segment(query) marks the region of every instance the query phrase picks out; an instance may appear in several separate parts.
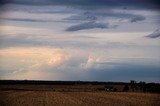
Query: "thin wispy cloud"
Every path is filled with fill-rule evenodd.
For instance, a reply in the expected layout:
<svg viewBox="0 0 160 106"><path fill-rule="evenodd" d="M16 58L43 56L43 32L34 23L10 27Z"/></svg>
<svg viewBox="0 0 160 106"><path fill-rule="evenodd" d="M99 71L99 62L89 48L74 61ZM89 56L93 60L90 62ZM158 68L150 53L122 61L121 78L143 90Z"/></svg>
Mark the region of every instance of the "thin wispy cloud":
<svg viewBox="0 0 160 106"><path fill-rule="evenodd" d="M43 20L35 19L31 19L25 18L27 19L23 18L0 18L0 20L5 20L12 21L16 21L29 22L54 22L51 20Z"/></svg>

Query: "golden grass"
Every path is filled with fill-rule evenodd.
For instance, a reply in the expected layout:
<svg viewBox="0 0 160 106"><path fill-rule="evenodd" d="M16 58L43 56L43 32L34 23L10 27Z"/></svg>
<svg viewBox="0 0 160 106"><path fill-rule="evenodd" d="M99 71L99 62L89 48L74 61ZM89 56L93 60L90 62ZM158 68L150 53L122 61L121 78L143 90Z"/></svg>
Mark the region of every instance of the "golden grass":
<svg viewBox="0 0 160 106"><path fill-rule="evenodd" d="M0 91L0 106L160 106L160 94L140 93L131 93L117 92L113 93L109 92L61 92L43 91Z"/></svg>

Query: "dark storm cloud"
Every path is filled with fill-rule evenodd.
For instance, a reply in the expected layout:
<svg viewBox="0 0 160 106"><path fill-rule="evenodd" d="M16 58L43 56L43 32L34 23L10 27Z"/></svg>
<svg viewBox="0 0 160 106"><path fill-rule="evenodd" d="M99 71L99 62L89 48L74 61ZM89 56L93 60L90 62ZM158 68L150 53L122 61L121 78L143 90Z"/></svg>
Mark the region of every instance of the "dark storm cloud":
<svg viewBox="0 0 160 106"><path fill-rule="evenodd" d="M138 62L140 61L146 61L146 59L136 59L136 62L138 63L123 61L125 62L119 62L115 61L109 62L105 62L104 61L103 66L96 68L93 67L86 70L83 69L85 68L81 68L80 69L79 64L87 60L82 58L84 58L85 57L78 57L77 61L76 59L75 61L77 62L72 61L72 59L71 59L66 62L68 67L63 70L62 71L60 67L58 70L55 70L57 72L62 72L65 76L64 80L80 80L99 81L125 81L134 80L138 81L155 82L159 82L160 80L160 66L156 64L150 64L144 62L142 63ZM94 66L99 65L99 63L95 63ZM54 69L49 69L51 70L45 70L48 71L52 70ZM151 60L147 60L148 62ZM130 61L132 60L127 60ZM155 61L158 62L160 61ZM80 61L79 59L80 58ZM111 66L113 67L110 67Z"/></svg>
<svg viewBox="0 0 160 106"><path fill-rule="evenodd" d="M160 4L159 0L1 0L0 4L1 3L2 4L10 3L30 5L63 5L74 6L72 5L76 6L91 7L97 6L95 7L101 7L106 6L114 8L113 7L113 6L120 7L124 6L129 7L146 8L158 8L159 3Z"/></svg>
<svg viewBox="0 0 160 106"><path fill-rule="evenodd" d="M104 63L106 67L104 67L100 69L93 69L88 72L89 74L87 75L91 75L88 77L93 80L106 81L110 80L111 81L127 81L133 79L133 80L144 81L142 80L149 81L154 81L152 82L156 81L156 82L160 81L160 67L155 65L141 64L137 65L139 64L127 63L124 62L120 63L113 63L115 62L111 63ZM114 66L114 68L108 68L107 69L108 65L109 64Z"/></svg>
<svg viewBox="0 0 160 106"><path fill-rule="evenodd" d="M152 34L151 34L145 37L153 38L157 38L160 37L160 29L155 30Z"/></svg>

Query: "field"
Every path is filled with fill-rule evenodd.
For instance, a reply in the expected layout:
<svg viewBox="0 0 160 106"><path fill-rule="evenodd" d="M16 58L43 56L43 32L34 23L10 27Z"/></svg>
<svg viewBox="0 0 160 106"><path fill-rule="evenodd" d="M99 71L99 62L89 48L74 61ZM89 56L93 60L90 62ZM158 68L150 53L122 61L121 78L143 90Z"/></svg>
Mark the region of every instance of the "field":
<svg viewBox="0 0 160 106"><path fill-rule="evenodd" d="M22 91L8 90L6 91L0 91L0 100L1 106L160 106L160 96L159 94L143 93L139 93L119 92L67 92L41 91Z"/></svg>
<svg viewBox="0 0 160 106"><path fill-rule="evenodd" d="M160 84L147 84L135 83L134 86L130 83L100 82L92 82L70 81L9 81L5 81L1 80L0 83L0 106L160 106ZM129 90L124 90L127 84Z"/></svg>

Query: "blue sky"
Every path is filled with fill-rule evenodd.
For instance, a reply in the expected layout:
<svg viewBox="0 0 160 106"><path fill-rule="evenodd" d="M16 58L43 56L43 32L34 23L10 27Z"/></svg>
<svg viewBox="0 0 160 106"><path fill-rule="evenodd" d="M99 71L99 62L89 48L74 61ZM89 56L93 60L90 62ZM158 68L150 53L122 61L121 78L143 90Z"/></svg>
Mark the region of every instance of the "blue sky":
<svg viewBox="0 0 160 106"><path fill-rule="evenodd" d="M51 80L71 80L104 81L127 81L132 80L152 82L160 82L160 28L159 21L160 23L159 4L159 0L22 0L6 0L1 2L0 9L0 79L14 79Z"/></svg>

